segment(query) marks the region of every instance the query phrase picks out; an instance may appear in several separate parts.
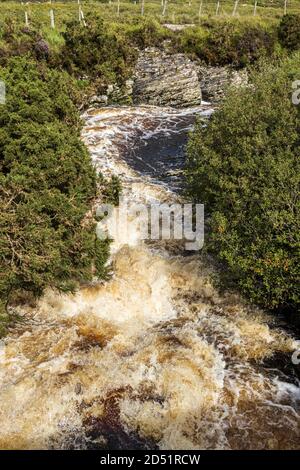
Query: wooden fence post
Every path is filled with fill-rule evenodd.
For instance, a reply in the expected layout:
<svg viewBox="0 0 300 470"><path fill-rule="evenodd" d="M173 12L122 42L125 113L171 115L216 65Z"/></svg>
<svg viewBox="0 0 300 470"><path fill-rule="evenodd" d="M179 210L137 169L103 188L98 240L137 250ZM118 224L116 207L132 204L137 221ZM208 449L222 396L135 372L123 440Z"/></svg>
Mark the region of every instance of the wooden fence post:
<svg viewBox="0 0 300 470"><path fill-rule="evenodd" d="M86 24L83 12L81 6L80 8L80 14L82 22L84 27L86 27Z"/></svg>
<svg viewBox="0 0 300 470"><path fill-rule="evenodd" d="M55 23L54 12L52 8L50 11L50 25L53 30L55 27Z"/></svg>
<svg viewBox="0 0 300 470"><path fill-rule="evenodd" d="M28 27L29 27L28 13L29 12L25 11L25 26Z"/></svg>
<svg viewBox="0 0 300 470"><path fill-rule="evenodd" d="M198 16L199 21L200 23L200 19L202 14L203 4L203 0L201 0L199 5Z"/></svg>
<svg viewBox="0 0 300 470"><path fill-rule="evenodd" d="M167 7L167 0L164 0L164 4L162 14L162 16L165 16Z"/></svg>
<svg viewBox="0 0 300 470"><path fill-rule="evenodd" d="M218 0L217 3L216 10L216 14L215 12L216 16L218 16L220 8L220 0Z"/></svg>
<svg viewBox="0 0 300 470"><path fill-rule="evenodd" d="M235 16L237 12L239 0L235 0L234 6L232 14L232 16Z"/></svg>
<svg viewBox="0 0 300 470"><path fill-rule="evenodd" d="M253 15L254 16L256 16L257 10L257 6L258 0L255 0L254 8Z"/></svg>

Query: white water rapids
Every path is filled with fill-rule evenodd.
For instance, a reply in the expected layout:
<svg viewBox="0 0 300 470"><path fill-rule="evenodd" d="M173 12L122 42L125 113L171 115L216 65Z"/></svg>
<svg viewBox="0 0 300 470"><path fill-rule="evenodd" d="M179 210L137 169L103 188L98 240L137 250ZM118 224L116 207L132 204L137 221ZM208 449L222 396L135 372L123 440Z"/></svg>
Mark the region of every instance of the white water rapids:
<svg viewBox="0 0 300 470"><path fill-rule="evenodd" d="M220 293L212 286L211 276L215 271L198 254L185 257L180 245L174 242L141 243L134 231L114 241L112 252L113 276L111 280L83 288L73 295L62 295L49 290L35 306L26 305L21 310L24 321L16 325L4 340L0 352L0 449L74 448L95 448L228 449L300 449L300 383L274 367L273 356L288 361L297 344L291 336L279 328L271 317L255 308L247 306L237 295ZM179 134L195 112L209 113L209 109L177 110L149 107L118 107L89 111L84 115L85 123L83 136L96 167L106 175L119 174L123 184L123 194L126 200L138 202L172 202L180 197L172 188L177 188L177 180L159 179L165 168L147 158L145 163L140 152L131 153L138 138L145 144L158 135L157 147L163 144L164 138ZM139 158L142 172L138 172ZM135 157L138 161L128 166Z"/></svg>

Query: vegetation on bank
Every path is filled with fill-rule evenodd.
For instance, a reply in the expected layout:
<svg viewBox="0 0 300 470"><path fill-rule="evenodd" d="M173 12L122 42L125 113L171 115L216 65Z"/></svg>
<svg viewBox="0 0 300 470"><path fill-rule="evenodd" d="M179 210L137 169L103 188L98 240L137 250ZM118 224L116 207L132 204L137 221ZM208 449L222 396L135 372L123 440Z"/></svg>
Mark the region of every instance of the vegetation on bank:
<svg viewBox="0 0 300 470"><path fill-rule="evenodd" d="M206 238L206 247L224 263L227 281L236 286L253 302L270 309L297 310L300 303L300 201L299 197L300 179L300 106L292 103L293 81L299 79L300 52L278 64L262 65L251 77L251 86L230 91L220 109L216 111L206 126L199 122L191 137L188 148L188 165L187 172L188 192L193 199L206 205L209 229Z"/></svg>
<svg viewBox="0 0 300 470"><path fill-rule="evenodd" d="M87 150L80 139L81 122L76 103L76 84L67 73L49 69L45 63L39 63L27 57L18 57L9 59L5 68L0 69L0 79L6 83L6 105L0 105L0 293L0 328L8 318L4 308L22 291L30 292L35 296L39 296L47 285L64 291L73 290L78 282L91 280L94 275L102 278L106 276L105 264L108 256L108 243L98 240L95 233L95 226L92 216L86 216L97 193L97 177ZM101 186L108 195L111 190L102 179Z"/></svg>
<svg viewBox="0 0 300 470"><path fill-rule="evenodd" d="M236 68L249 67L262 58L281 57L298 47L300 17L288 14L279 21L263 22L259 19L207 18L198 25L178 31L172 31L165 27L152 17L131 16L114 21L108 21L105 15L87 14L85 27L76 20L66 21L61 31L51 31L31 25L25 27L16 17L7 17L1 30L0 47L0 65L5 67L10 57L28 55L35 60L46 64L53 69L64 70L77 79L79 87L85 92L86 98L91 95L105 93L108 84L115 83L122 89L125 82L132 74L138 51L150 46L167 48L171 52L180 52L188 54L200 63L216 66L229 65Z"/></svg>
<svg viewBox="0 0 300 470"><path fill-rule="evenodd" d="M299 44L300 15L288 15L263 22L259 17L246 18L220 17L209 17L201 19L201 24L196 24L180 31L172 31L160 23L159 19L154 16L129 15L111 19L106 13L99 14L92 12L85 15L86 27L75 16L65 15L61 30L44 28L38 22L30 23L26 27L17 15L4 16L0 37L0 65L5 65L6 60L13 55L29 54L37 60L46 60L49 66L54 68L65 69L78 78L84 77L87 82L93 83L95 92L97 87L112 81L123 83L130 75L139 49L151 46L166 47L171 51L187 53L204 64L215 65L230 65L237 68L249 66L262 57L279 56L289 50L297 48Z"/></svg>

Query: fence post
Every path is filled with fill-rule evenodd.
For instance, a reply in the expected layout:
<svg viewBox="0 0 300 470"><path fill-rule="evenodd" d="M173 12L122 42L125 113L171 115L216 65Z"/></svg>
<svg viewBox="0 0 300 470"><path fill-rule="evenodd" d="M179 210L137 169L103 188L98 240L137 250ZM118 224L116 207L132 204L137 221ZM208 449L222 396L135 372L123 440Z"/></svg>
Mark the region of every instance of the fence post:
<svg viewBox="0 0 300 470"><path fill-rule="evenodd" d="M285 0L284 3L284 15L288 14L287 13L287 1L289 0Z"/></svg>
<svg viewBox="0 0 300 470"><path fill-rule="evenodd" d="M220 7L220 1L219 0L217 1L216 12L216 16L218 16Z"/></svg>
<svg viewBox="0 0 300 470"><path fill-rule="evenodd" d="M144 0L142 0L141 5L141 14L143 17L144 13L144 9L145 3L144 5Z"/></svg>
<svg viewBox="0 0 300 470"><path fill-rule="evenodd" d="M120 0L118 0L117 3L117 15L119 18L120 12Z"/></svg>
<svg viewBox="0 0 300 470"><path fill-rule="evenodd" d="M253 16L256 16L257 10L257 5L258 1L256 0L255 1L254 7Z"/></svg>
<svg viewBox="0 0 300 470"><path fill-rule="evenodd" d="M201 0L199 6L198 17L200 23L200 19L202 14L203 3L203 0Z"/></svg>
<svg viewBox="0 0 300 470"><path fill-rule="evenodd" d="M239 0L235 0L234 6L232 14L232 16L235 16L236 15L238 6Z"/></svg>
<svg viewBox="0 0 300 470"><path fill-rule="evenodd" d="M29 27L28 13L29 12L25 11L25 26L28 27Z"/></svg>
<svg viewBox="0 0 300 470"><path fill-rule="evenodd" d="M83 12L81 6L80 8L80 14L82 22L84 27L86 27L86 24Z"/></svg>
<svg viewBox="0 0 300 470"><path fill-rule="evenodd" d="M55 23L54 12L52 8L50 11L50 25L53 30L55 27Z"/></svg>
<svg viewBox="0 0 300 470"><path fill-rule="evenodd" d="M165 16L167 7L167 0L164 0L164 4L162 14L162 16Z"/></svg>

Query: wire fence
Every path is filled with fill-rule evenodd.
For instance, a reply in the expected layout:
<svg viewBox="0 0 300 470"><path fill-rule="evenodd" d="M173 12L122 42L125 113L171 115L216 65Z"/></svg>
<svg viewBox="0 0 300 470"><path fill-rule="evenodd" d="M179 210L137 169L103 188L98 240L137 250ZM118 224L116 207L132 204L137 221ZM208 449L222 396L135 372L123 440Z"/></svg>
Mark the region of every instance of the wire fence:
<svg viewBox="0 0 300 470"><path fill-rule="evenodd" d="M127 1L115 0L110 0L98 2L93 2L78 0L59 2L49 0L45 2L0 2L0 26L8 18L12 18L28 27L32 25L61 30L66 22L75 19L85 27L87 14L99 14L110 21L125 21L129 16L152 17L156 18L159 22L177 25L198 23L207 18L232 18L255 17L267 20L277 19L288 13L300 13L300 0L255 0L244 2L240 0L153 0L131 0Z"/></svg>

